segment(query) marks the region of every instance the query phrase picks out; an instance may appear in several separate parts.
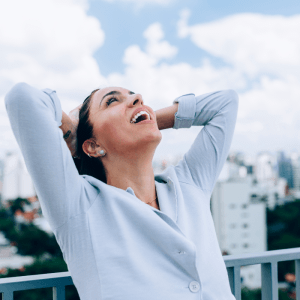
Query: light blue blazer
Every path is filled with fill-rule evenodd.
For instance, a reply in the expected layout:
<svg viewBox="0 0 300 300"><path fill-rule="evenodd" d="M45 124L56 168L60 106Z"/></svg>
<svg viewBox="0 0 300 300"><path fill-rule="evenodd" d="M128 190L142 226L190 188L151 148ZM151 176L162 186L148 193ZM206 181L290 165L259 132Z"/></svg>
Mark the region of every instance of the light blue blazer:
<svg viewBox="0 0 300 300"><path fill-rule="evenodd" d="M13 131L22 152L29 172L33 180L43 213L52 228L61 249L74 283L82 300L235 300L231 292L227 272L217 239L210 209L210 198L215 184L229 151L234 131L238 108L238 98L236 93L231 90L210 93L196 97L192 93L173 100L179 103L178 111L175 115L174 129L204 126L196 138L192 146L176 166L170 166L162 173L154 177L160 210L144 203L136 197L131 187L124 190L106 184L91 176L79 175L60 129L62 114L60 102L55 92L48 89L41 91L22 82L12 88L5 98L6 107Z"/></svg>

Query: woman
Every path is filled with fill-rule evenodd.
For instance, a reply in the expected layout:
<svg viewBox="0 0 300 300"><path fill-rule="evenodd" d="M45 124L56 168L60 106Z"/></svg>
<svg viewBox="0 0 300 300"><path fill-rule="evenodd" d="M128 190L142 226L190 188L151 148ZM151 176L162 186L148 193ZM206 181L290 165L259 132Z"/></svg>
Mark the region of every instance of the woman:
<svg viewBox="0 0 300 300"><path fill-rule="evenodd" d="M21 82L7 94L5 101L11 125L34 183L45 216L49 222L59 244L75 285L82 300L98 299L105 300L164 300L168 299L177 300L233 300L226 269L219 247L210 210L210 197L216 181L229 152L238 110L238 97L234 91L221 91L198 96L188 94L175 99L172 105L155 112L145 105L141 96L122 88L107 88L94 91L74 113L80 108L78 130L76 118L67 116L61 109L60 102L55 92L48 89L41 91ZM155 150L161 139L160 129L172 128L177 129L204 125L189 150L176 166L170 166L161 174L153 176L152 160ZM71 153L77 156L77 171ZM73 145L77 135L78 152ZM139 110L143 116L137 117Z"/></svg>

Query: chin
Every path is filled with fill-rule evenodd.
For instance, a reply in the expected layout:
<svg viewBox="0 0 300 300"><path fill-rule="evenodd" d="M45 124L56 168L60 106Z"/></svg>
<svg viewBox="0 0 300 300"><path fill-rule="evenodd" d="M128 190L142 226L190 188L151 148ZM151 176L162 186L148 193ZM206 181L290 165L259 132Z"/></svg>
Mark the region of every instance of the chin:
<svg viewBox="0 0 300 300"><path fill-rule="evenodd" d="M157 149L155 148L158 146L162 139L162 135L160 131L158 129L158 132L153 132L150 134L148 134L148 135L138 139L135 146L135 149L140 148L140 149L144 148L143 152L149 149L150 148L148 147Z"/></svg>
<svg viewBox="0 0 300 300"><path fill-rule="evenodd" d="M159 131L158 138L159 142L158 140L158 145L162 139L162 135L161 131Z"/></svg>
<svg viewBox="0 0 300 300"><path fill-rule="evenodd" d="M152 131L149 137L149 142L157 142L159 145L160 140L161 142L162 136L162 132L161 134L160 130L157 129L157 131L153 132Z"/></svg>

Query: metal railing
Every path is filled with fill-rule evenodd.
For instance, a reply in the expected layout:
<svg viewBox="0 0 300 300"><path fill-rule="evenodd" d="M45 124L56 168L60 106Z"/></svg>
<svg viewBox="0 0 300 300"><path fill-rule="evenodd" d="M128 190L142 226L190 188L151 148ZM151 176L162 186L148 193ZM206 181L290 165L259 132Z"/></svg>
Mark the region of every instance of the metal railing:
<svg viewBox="0 0 300 300"><path fill-rule="evenodd" d="M261 269L262 287L261 291L263 300L278 300L278 262L295 260L296 290L297 300L300 300L300 248L291 248L293 249L288 249L268 251L257 253L251 253L236 255L229 255L223 257L227 268L231 289L237 300L241 300L241 284L240 267L243 266L261 264ZM69 285L73 285L73 282L69 272L62 272L60 273L55 273L39 275L12 277L0 279L0 293L2 293L2 300L13 300L13 292L33 289L53 287L53 300L65 300L65 287Z"/></svg>
<svg viewBox="0 0 300 300"><path fill-rule="evenodd" d="M229 277L231 289L237 300L241 300L241 285L240 268L241 266L261 264L261 291L263 300L278 300L278 262L295 260L296 291L297 300L300 300L300 248L293 248L291 249L275 250L256 253L250 253L238 255L233 255L225 256L224 259Z"/></svg>
<svg viewBox="0 0 300 300"><path fill-rule="evenodd" d="M53 291L53 300L65 300L65 286L73 285L73 282L69 272L61 272L59 273L54 273L38 275L23 276L17 277L12 277L0 279L0 293L2 293L2 300L13 300L13 292L34 289L43 288L47 288L52 287Z"/></svg>

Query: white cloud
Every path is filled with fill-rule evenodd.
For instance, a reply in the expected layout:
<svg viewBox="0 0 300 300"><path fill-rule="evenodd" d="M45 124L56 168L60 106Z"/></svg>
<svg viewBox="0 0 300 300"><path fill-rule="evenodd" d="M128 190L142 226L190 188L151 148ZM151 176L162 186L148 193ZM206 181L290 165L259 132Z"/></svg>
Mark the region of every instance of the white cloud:
<svg viewBox="0 0 300 300"><path fill-rule="evenodd" d="M192 91L196 93L203 93L218 89L225 89L230 87L231 82L235 82L235 87L241 87L245 86L244 80L239 78L235 72L228 68L215 69L208 60L204 60L202 66L197 68L185 63L169 64L162 59L173 57L177 52L177 48L171 45L163 39L164 34L159 23L154 23L147 28L144 33L144 36L147 40L144 52L138 45L133 45L127 48L124 55L125 70L124 74L118 73L112 73L107 78L109 85L117 85L129 88L134 91L143 93L148 99L144 99L155 108L165 105L171 104L172 100L181 94L188 93ZM161 46L161 52L154 49L159 49Z"/></svg>
<svg viewBox="0 0 300 300"><path fill-rule="evenodd" d="M86 14L87 1L79 0L70 0L58 1L46 0L42 1L34 0L23 1L19 0L14 0L0 3L0 52L1 56L0 67L0 81L6 83L0 87L0 95L6 92L11 85L19 81L25 81L39 87L55 87L62 95L70 97L81 97L86 94L87 90L102 80L97 63L92 56L95 50L103 44L104 38L104 33L98 20Z"/></svg>
<svg viewBox="0 0 300 300"><path fill-rule="evenodd" d="M152 57L158 59L158 60L162 58L170 58L174 57L177 53L177 48L171 45L166 41L161 40L164 38L164 33L162 29L161 24L157 22L151 25L145 30L144 35L144 36L148 41L146 49L147 53Z"/></svg>
<svg viewBox="0 0 300 300"><path fill-rule="evenodd" d="M188 26L187 22L190 13L187 9L181 12L181 18L178 24L178 33L180 37L190 37L193 42L199 47L207 51L211 54L222 59L226 62L231 64L237 69L250 75L254 76L261 73L269 73L275 75L290 75L297 74L300 66L300 58L299 54L300 50L300 15L288 17L282 16L271 16L247 13L234 15L215 21L207 23Z"/></svg>
<svg viewBox="0 0 300 300"><path fill-rule="evenodd" d="M154 43L163 39L164 37L164 33L161 24L158 22L151 24L144 32L143 34L146 39L151 43Z"/></svg>
<svg viewBox="0 0 300 300"><path fill-rule="evenodd" d="M178 24L178 32L180 37L190 37L195 44L212 55L220 58L226 63L225 67L215 67L209 58L204 59L200 67L195 67L186 63L179 63L173 64L162 61L164 55L155 57L155 53L149 45L156 43L165 43L163 31L159 23L153 23L144 33L144 37L148 40L144 51L137 44L126 49L124 58L125 68L124 74L117 73L108 75L108 82L112 85L121 85L143 94L146 102L155 109L170 105L173 99L182 94L192 92L199 94L216 90L232 88L239 91L240 101L238 117L235 134L231 148L253 153L260 150L296 149L300 147L300 117L300 76L297 71L299 61L300 43L296 36L300 35L300 16L288 17L247 14L236 15L205 24L188 25L189 11L185 10L181 13L181 18ZM178 131L174 137L174 132L164 133L165 147L160 147L158 152L174 151L174 139L178 144L178 150L185 151L189 148L195 136L199 132L199 128L193 128L186 141L186 131Z"/></svg>
<svg viewBox="0 0 300 300"><path fill-rule="evenodd" d="M123 62L127 65L132 66L136 69L138 69L142 72L150 67L154 67L161 59L166 58L166 59L171 58L175 56L177 52L177 48L171 45L167 41L163 41L164 34L160 23L154 23L147 28L144 32L144 36L147 40L146 50L147 51L143 52L138 45L133 45L127 48L124 55Z"/></svg>
<svg viewBox="0 0 300 300"><path fill-rule="evenodd" d="M178 25L178 34L180 38L189 37L193 43L210 54L222 59L232 71L237 73L239 77L248 82L246 89L240 90L240 104L235 135L232 146L236 149L256 151L266 149L276 150L280 149L299 150L300 146L300 123L299 119L300 109L300 74L299 70L300 64L300 42L299 38L300 32L300 14L289 17L281 16L270 16L258 14L238 14L208 23L188 25L190 10L183 10ZM234 89L236 83L232 82L232 86Z"/></svg>
<svg viewBox="0 0 300 300"><path fill-rule="evenodd" d="M6 93L17 82L24 81L39 88L47 87L56 89L62 101L62 106L67 111L74 107L74 103L81 101L96 86L102 84L105 80L100 74L97 62L93 57L93 53L104 43L104 33L99 22L96 18L87 15L88 2L84 0L30 0L26 1L18 0L0 1L0 95L1 137L0 146L6 147L9 134L4 138L4 131L9 127L3 100Z"/></svg>
<svg viewBox="0 0 300 300"><path fill-rule="evenodd" d="M25 4L21 1L14 0L5 6L0 3L0 55L4 58L0 62L0 99L13 83L23 80L41 88L46 86L57 90L67 111L74 107L74 103L64 99L81 99L96 86L122 86L142 94L146 103L155 110L172 104L173 99L183 94L192 92L197 95L212 91L231 88L239 91L240 103L238 118L232 149L248 151L259 151L264 149L295 148L300 147L300 117L300 76L297 71L300 58L294 53L300 53L300 49L298 37L300 33L299 16L288 17L247 14L236 15L205 24L188 25L189 11L183 11L178 26L179 37L188 37L199 47L224 61L226 66L216 67L209 57L199 60L199 66L193 66L187 63L172 63L172 58L176 56L178 49L167 41L160 23L151 24L144 32L145 46L132 45L125 49L123 60L125 65L124 72L111 73L104 79L92 54L103 43L104 35L99 22L86 14L87 2L78 0L50 1L46 0L41 4L36 0L31 0ZM200 130L195 127L188 130L163 131L164 140L157 150L159 156L165 153L177 151L182 153L188 149ZM17 12L11 21L8 17L20 1L21 10L28 12L27 17ZM9 134L6 135L2 142L9 145ZM0 112L4 110L3 101L0 101ZM36 11L31 13L33 4L37 7ZM6 121L1 120L0 129L4 126ZM5 14L1 6L7 10Z"/></svg>
<svg viewBox="0 0 300 300"><path fill-rule="evenodd" d="M110 74L107 78L108 85L115 86L121 86L142 94L146 104L150 106L155 110L167 106L172 105L172 101L180 95L192 92L197 95L218 90L232 88L240 88L245 87L245 82L244 78L239 76L239 73L229 68L216 69L207 59L203 61L201 67L194 67L186 63L181 63L171 64L163 59L173 57L177 52L176 48L163 39L164 35L161 25L158 23L154 23L147 28L144 33L146 40L146 46L144 51L137 45L132 45L125 50L124 59L125 67L124 74L116 73ZM195 127L188 131L184 130L175 131L171 130L167 131L163 131L163 142L158 148L156 155L162 156L169 151L174 152L174 143L177 145L176 150L180 153L185 152L190 146L194 140L200 129ZM153 51L153 47L159 48L161 45L168 45L160 51ZM169 49L164 51L163 49Z"/></svg>

